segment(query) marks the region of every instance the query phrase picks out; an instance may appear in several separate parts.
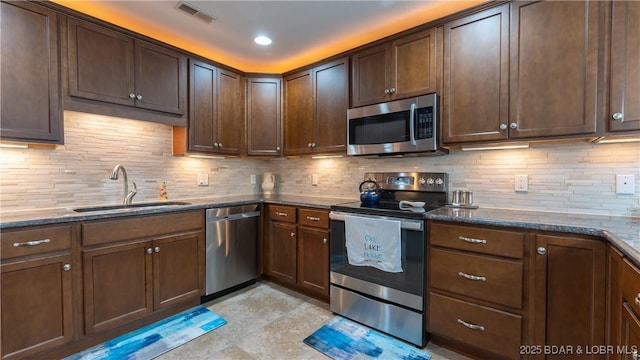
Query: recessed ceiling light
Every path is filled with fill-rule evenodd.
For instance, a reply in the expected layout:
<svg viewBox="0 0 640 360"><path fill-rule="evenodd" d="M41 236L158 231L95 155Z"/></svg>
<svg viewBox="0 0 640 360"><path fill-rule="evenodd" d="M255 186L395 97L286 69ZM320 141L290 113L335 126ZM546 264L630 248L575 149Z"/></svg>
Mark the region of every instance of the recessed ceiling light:
<svg viewBox="0 0 640 360"><path fill-rule="evenodd" d="M265 45L269 45L273 42L272 41L269 37L262 35L255 37L254 42L260 45L267 46Z"/></svg>

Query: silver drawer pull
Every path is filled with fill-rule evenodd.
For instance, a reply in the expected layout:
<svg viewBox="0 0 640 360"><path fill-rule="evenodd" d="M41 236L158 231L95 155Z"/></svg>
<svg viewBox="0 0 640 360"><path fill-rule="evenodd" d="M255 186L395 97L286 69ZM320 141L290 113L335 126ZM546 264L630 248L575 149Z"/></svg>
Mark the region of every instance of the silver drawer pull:
<svg viewBox="0 0 640 360"><path fill-rule="evenodd" d="M47 243L50 243L50 239L43 239L41 240L37 240L24 242L18 243L13 243L13 247L28 246L35 246Z"/></svg>
<svg viewBox="0 0 640 360"><path fill-rule="evenodd" d="M487 243L487 240L481 239L472 238L461 236L459 236L458 239L469 243L478 244L483 244Z"/></svg>
<svg viewBox="0 0 640 360"><path fill-rule="evenodd" d="M276 215L281 216L285 216L285 217L289 215L286 213L280 212L276 212Z"/></svg>
<svg viewBox="0 0 640 360"><path fill-rule="evenodd" d="M458 275L467 279L475 281L486 281L487 278L483 276L478 276L467 274L463 272L458 272ZM636 301L638 301L637 299Z"/></svg>
<svg viewBox="0 0 640 360"><path fill-rule="evenodd" d="M457 319L457 322L462 325L470 329L475 330L485 331L485 327L483 326L470 323L464 321L460 319Z"/></svg>
<svg viewBox="0 0 640 360"><path fill-rule="evenodd" d="M306 216L306 219L312 221L320 221L320 218L318 217Z"/></svg>
<svg viewBox="0 0 640 360"><path fill-rule="evenodd" d="M635 304L638 306L640 306L640 293L638 293L635 298Z"/></svg>

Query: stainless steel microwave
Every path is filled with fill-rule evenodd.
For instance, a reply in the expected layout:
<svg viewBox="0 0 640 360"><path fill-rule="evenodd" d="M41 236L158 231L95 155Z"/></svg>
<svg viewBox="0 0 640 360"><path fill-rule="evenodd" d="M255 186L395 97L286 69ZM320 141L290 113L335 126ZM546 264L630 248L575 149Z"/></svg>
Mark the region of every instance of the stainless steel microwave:
<svg viewBox="0 0 640 360"><path fill-rule="evenodd" d="M436 93L431 93L423 96L350 109L347 112L347 155L401 155L408 154L431 155L442 155L449 152L438 147L438 124L439 118L438 97Z"/></svg>

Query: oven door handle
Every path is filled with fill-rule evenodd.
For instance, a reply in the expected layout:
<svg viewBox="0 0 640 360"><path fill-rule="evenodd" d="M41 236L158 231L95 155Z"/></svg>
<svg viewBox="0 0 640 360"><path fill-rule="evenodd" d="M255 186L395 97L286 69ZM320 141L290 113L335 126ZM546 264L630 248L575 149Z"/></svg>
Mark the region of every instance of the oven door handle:
<svg viewBox="0 0 640 360"><path fill-rule="evenodd" d="M359 214L339 212L331 211L329 217L331 220L344 222L346 214L347 215L368 218L375 219L392 220L401 221L401 228L408 230L422 232L424 231L424 221L420 220L413 220L397 218L393 217L364 215Z"/></svg>

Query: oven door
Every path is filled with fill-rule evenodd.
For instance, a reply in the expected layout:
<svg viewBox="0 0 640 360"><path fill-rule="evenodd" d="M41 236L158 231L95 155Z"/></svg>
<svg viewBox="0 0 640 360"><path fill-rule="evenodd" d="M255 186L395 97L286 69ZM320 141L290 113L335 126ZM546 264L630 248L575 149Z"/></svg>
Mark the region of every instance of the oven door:
<svg viewBox="0 0 640 360"><path fill-rule="evenodd" d="M330 279L332 284L391 302L400 304L419 311L423 311L423 302L425 282L425 251L426 237L424 220L395 218L379 216L348 213L332 211L330 215L331 223L330 262ZM401 222L401 260L402 272L387 272L374 267L349 265L345 235L345 215L351 215L371 218L397 220Z"/></svg>

